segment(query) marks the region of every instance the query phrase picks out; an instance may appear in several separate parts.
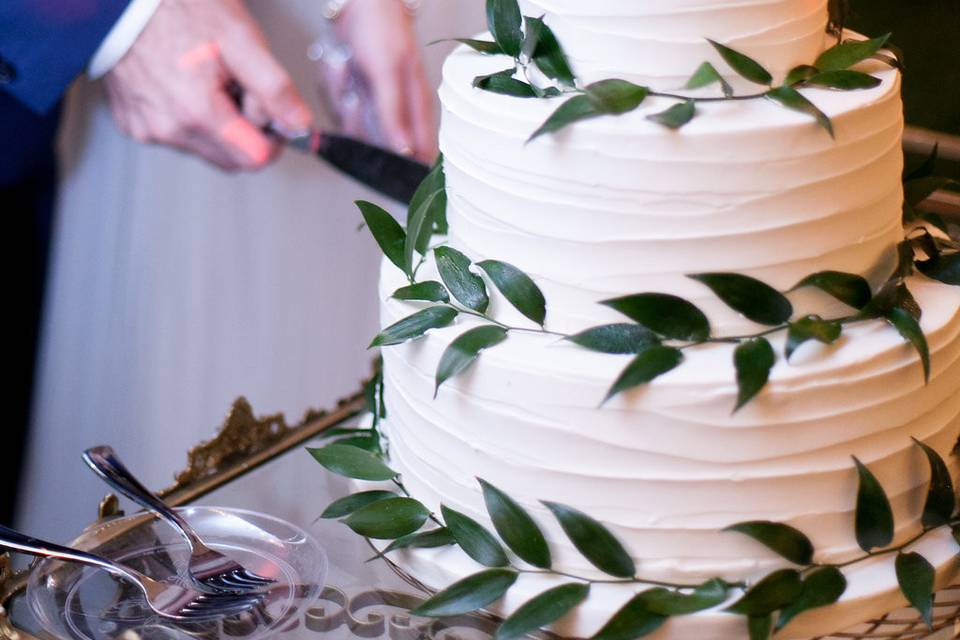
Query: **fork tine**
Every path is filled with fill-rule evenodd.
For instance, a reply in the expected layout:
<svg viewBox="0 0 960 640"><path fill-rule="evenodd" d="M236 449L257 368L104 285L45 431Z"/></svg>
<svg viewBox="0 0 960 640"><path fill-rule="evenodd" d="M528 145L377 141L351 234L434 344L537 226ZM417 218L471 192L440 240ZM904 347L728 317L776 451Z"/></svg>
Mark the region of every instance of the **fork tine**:
<svg viewBox="0 0 960 640"><path fill-rule="evenodd" d="M181 614L185 617L196 619L203 617L220 617L238 614L254 608L262 602L262 598L256 597L218 597L206 598L202 596L182 608Z"/></svg>
<svg viewBox="0 0 960 640"><path fill-rule="evenodd" d="M272 578L267 577L256 574L246 569L243 569L237 572L241 578L255 582L259 582L265 584L271 584L277 581Z"/></svg>
<svg viewBox="0 0 960 640"><path fill-rule="evenodd" d="M239 591L244 591L257 590L269 585L274 584L276 580L256 575L245 570L240 569L210 577L204 580L203 583L214 588L224 588Z"/></svg>
<svg viewBox="0 0 960 640"><path fill-rule="evenodd" d="M208 586L218 590L223 590L236 593L245 593L259 590L266 586L264 583L246 581L235 577L232 574L224 576L217 576L204 580L203 583Z"/></svg>

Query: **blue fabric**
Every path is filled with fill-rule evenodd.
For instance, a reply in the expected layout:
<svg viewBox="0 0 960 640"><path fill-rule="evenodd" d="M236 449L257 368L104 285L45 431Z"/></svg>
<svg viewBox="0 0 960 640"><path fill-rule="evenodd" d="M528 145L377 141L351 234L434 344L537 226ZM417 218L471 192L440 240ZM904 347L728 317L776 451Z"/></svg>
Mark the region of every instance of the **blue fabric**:
<svg viewBox="0 0 960 640"><path fill-rule="evenodd" d="M0 189L9 187L31 181L36 174L46 172L52 161L54 153L54 143L59 117L59 109L55 108L42 115L36 113L11 96L0 91ZM0 203L0 210L5 209L4 203Z"/></svg>
<svg viewBox="0 0 960 640"><path fill-rule="evenodd" d="M70 82L81 72L128 4L130 0L0 0L0 58L14 69L13 80L3 85L3 89L36 112L46 113L57 104Z"/></svg>

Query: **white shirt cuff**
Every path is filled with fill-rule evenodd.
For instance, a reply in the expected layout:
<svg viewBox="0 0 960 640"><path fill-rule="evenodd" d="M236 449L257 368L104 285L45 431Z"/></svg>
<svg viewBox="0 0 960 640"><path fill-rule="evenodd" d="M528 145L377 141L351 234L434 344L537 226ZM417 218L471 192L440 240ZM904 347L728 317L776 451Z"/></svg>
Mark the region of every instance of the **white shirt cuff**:
<svg viewBox="0 0 960 640"><path fill-rule="evenodd" d="M160 4L161 0L132 0L119 19L95 52L87 68L87 74L92 79L96 79L108 73L123 57L132 46L154 14Z"/></svg>

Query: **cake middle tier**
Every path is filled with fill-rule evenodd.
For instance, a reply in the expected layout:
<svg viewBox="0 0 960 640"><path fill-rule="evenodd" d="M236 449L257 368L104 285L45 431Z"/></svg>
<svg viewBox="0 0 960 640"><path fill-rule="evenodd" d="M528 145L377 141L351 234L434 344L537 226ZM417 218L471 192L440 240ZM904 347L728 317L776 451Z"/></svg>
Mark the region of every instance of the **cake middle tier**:
<svg viewBox="0 0 960 640"><path fill-rule="evenodd" d="M767 388L740 412L730 415L738 394L731 345L713 344L686 351L686 361L673 371L600 407L601 399L631 357L592 353L546 335L512 332L504 343L483 352L470 370L443 385L434 398L434 378L441 356L454 339L480 322L463 314L452 327L429 332L424 339L383 350L389 459L413 496L437 511L441 503L487 523L478 477L498 486L530 510L547 529L557 569L592 576L594 569L576 552L539 500L555 501L578 508L608 525L634 556L641 576L689 584L719 576L729 580L756 579L784 562L752 539L722 530L741 521L766 520L790 524L809 534L818 551L817 561L842 562L860 554L853 532L857 477L851 454L869 466L891 497L901 542L919 531L929 475L923 453L910 440L915 437L938 450L957 477L960 466L950 452L960 436L960 289L916 278L908 283L924 310L922 325L929 341L932 361L931 382L925 386L919 357L892 327L879 320L847 326L844 338L831 348L808 342L787 363L780 357ZM396 268L385 262L380 289L384 327L417 311L418 304L388 298L405 280ZM783 335L771 339L782 354Z"/></svg>
<svg viewBox="0 0 960 640"><path fill-rule="evenodd" d="M555 135L526 140L564 99L519 99L471 88L472 77L507 67L507 58L458 50L446 62L441 95L444 109L440 138L445 160L449 200L450 244L475 259L498 259L514 264L536 278L550 301L550 327L569 332L617 319L596 301L646 291L673 293L702 305L720 331L742 332L750 327L715 301L706 288L685 276L696 272L733 271L753 275L784 291L815 271L830 269L868 275L875 287L893 272L896 243L902 239L902 112L898 72L881 67L865 66L884 80L876 89L850 92L803 90L834 122L836 141L810 118L763 99L698 105L699 116L679 131L671 131L645 118L676 102L652 98L635 113L577 123Z"/></svg>

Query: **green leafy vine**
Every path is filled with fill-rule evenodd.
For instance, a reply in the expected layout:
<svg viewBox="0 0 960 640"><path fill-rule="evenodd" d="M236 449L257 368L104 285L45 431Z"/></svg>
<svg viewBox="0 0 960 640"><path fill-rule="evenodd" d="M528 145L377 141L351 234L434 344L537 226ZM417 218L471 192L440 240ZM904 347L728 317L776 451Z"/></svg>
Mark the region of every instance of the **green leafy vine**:
<svg viewBox="0 0 960 640"><path fill-rule="evenodd" d="M309 450L314 459L333 473L359 480L391 483L392 489L372 489L345 496L330 504L320 517L339 520L361 536L387 541L377 558L402 549L433 548L456 545L483 569L458 581L424 601L412 614L433 617L461 615L485 608L501 598L525 574L554 575L561 584L535 596L502 621L495 636L499 640L512 640L555 622L582 603L597 583L644 587L603 625L591 640L611 640L624 637L639 638L658 630L669 618L725 606L726 611L746 617L751 640L764 640L802 613L836 603L848 589L842 570L876 557L894 555L899 588L928 626L933 626L933 590L935 567L912 548L932 532L948 526L960 545L960 516L957 512L957 496L945 460L927 444L914 440L929 462L931 476L922 517L922 531L894 546L895 524L888 496L869 468L854 457L859 483L853 529L862 555L840 563L816 562L814 545L804 533L790 526L768 521L743 522L729 527L724 531L749 536L792 564L751 583L711 579L699 584L682 584L639 577L634 559L605 525L577 509L554 502L543 502L577 550L590 564L609 577L595 579L554 568L550 548L537 521L514 499L484 479L478 479L492 530L470 517L443 504L438 515L409 494L396 471L389 467L382 455L357 447L350 433L337 433L333 444Z"/></svg>
<svg viewBox="0 0 960 640"><path fill-rule="evenodd" d="M708 344L735 344L733 357L739 390L735 411L742 409L764 389L778 357L768 338L775 333L787 333L783 356L789 361L798 348L810 341L833 345L849 325L883 319L899 332L919 355L925 380L930 380L930 351L919 322L922 311L907 286L906 278L917 271L947 284L960 285L960 231L937 216L919 212L917 206L938 189L957 185L954 181L928 175L934 156L905 177L904 220L912 228L898 249L899 263L888 281L875 293L862 275L831 271L818 272L801 279L791 290L815 287L850 307L851 313L833 318L797 313L787 296L762 281L739 273L703 273L690 275L733 310L765 328L753 334L729 336L715 334L705 313L691 302L668 293L644 292L601 302L624 316L624 322L593 327L573 335L546 329L547 301L533 279L515 266L495 259L473 263L466 255L447 245L428 247L431 236L446 228L446 202L444 193L445 183L441 159L410 207L408 232L384 209L370 202L358 203L367 226L388 259L406 274L410 283L394 292L392 297L430 305L380 331L370 347L390 347L423 337L429 330L449 326L460 316L476 317L484 323L463 333L448 346L438 365L435 380L437 390L448 381L468 370L484 351L502 343L514 332L550 335L595 352L634 356L609 389L604 402L626 391L648 383L683 364L686 350ZM529 326L508 325L488 312L490 284L530 322ZM440 280L418 281L417 275L428 254L433 254Z"/></svg>
<svg viewBox="0 0 960 640"><path fill-rule="evenodd" d="M464 38L454 39L483 55L511 57L513 65L498 72L476 77L473 86L486 91L519 98L555 98L570 95L531 136L530 140L558 131L576 122L608 115L620 115L636 110L651 96L679 101L663 111L646 116L648 120L674 130L683 127L697 116L697 104L709 102L764 99L810 116L833 137L834 131L830 118L798 90L807 86L846 91L875 88L882 82L879 78L851 68L867 59L878 59L902 69L899 53L888 55L890 34L867 40L843 40L844 3L832 5L830 29L838 35L838 43L824 52L811 64L797 66L789 72L781 84L775 84L773 76L763 65L745 54L713 40L708 40L727 65L742 78L766 89L739 95L712 63L706 61L692 74L684 88L689 92L715 85L720 87L722 95L710 96L693 93L666 92L620 79L604 79L584 86L576 79L559 40L542 18L523 16L516 0L487 0L487 15L492 41ZM542 87L541 78L546 78L549 83Z"/></svg>

